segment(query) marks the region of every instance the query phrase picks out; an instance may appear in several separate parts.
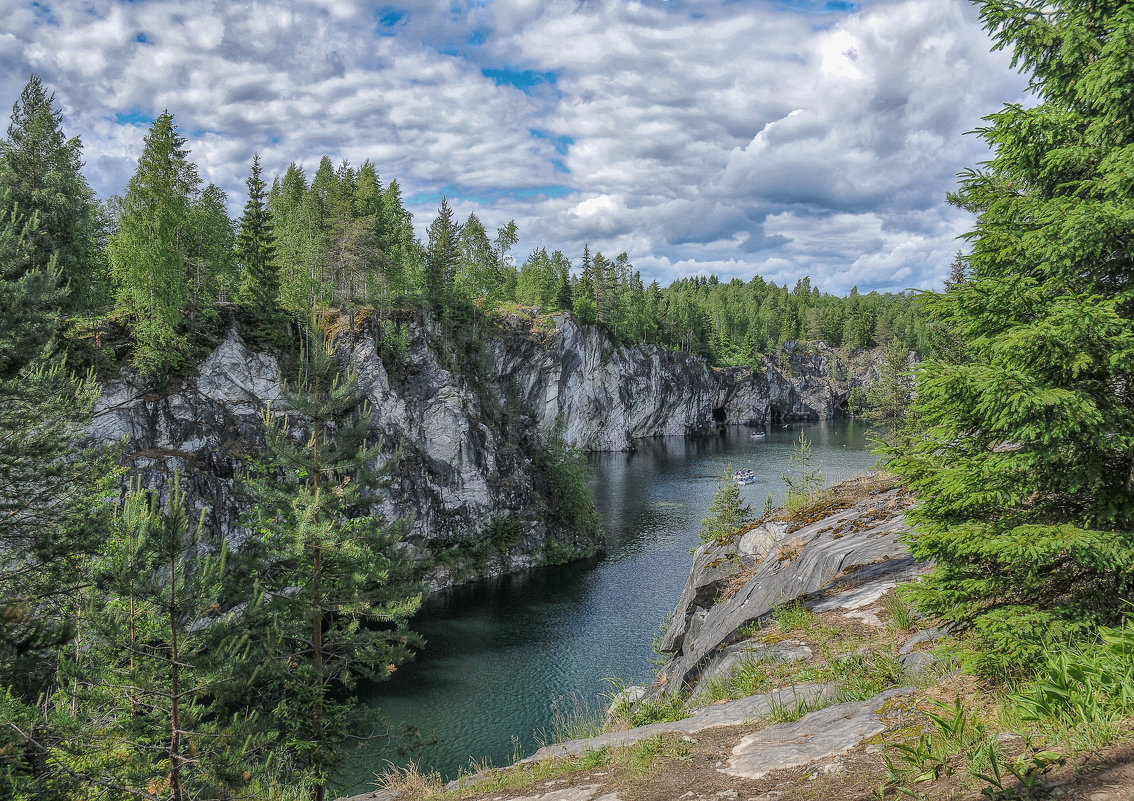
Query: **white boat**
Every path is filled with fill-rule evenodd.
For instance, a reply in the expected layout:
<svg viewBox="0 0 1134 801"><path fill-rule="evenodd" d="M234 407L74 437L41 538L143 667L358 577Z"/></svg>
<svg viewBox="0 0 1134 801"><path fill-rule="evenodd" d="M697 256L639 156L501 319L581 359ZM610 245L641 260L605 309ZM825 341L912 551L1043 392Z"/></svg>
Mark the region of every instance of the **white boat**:
<svg viewBox="0 0 1134 801"><path fill-rule="evenodd" d="M752 470L739 470L734 473L734 480L740 485L744 485L754 483L756 482L756 478Z"/></svg>
<svg viewBox="0 0 1134 801"><path fill-rule="evenodd" d="M761 431L755 432L750 433L750 438L757 439L764 439L766 436L766 432Z"/></svg>

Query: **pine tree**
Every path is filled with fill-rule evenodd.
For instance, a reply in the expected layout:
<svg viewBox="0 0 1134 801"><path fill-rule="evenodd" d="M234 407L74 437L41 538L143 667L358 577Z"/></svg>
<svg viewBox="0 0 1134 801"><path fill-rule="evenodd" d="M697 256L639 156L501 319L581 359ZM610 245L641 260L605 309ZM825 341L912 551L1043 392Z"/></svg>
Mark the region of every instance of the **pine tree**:
<svg viewBox="0 0 1134 801"><path fill-rule="evenodd" d="M13 108L6 139L0 141L0 193L7 189L7 202L16 213L35 217L37 224L27 243L31 263L42 269L55 256L64 285L70 285L66 304L71 310L88 309L102 301L103 279L97 267L97 251L101 225L99 208L93 192L81 173L81 143L78 137L67 139L61 129L62 114L56 107L54 93L49 93L38 76L32 75Z"/></svg>
<svg viewBox="0 0 1134 801"><path fill-rule="evenodd" d="M309 347L302 362L299 377L282 388L285 412L264 414L273 475L260 483L258 569L268 595L261 622L275 645L266 662L265 673L274 688L270 710L296 781L308 789L315 801L322 801L344 756L348 717L357 705L350 693L357 681L383 679L409 656L409 647L418 641L405 626L422 597L409 578L409 566L392 549L404 530L370 514L364 493L383 477L372 466L378 457L377 446L366 443L371 421L352 374L340 371L330 341Z"/></svg>
<svg viewBox="0 0 1134 801"><path fill-rule="evenodd" d="M742 500L739 485L733 473L732 466L728 465L720 481L709 510L711 516L702 520L700 536L702 543L733 534L754 518L751 507Z"/></svg>
<svg viewBox="0 0 1134 801"><path fill-rule="evenodd" d="M147 135L137 169L120 204L118 227L108 240L111 271L116 284L117 307L132 318L132 332L136 343L134 363L144 374L156 374L181 365L189 350L189 343L182 330L182 317L190 298L190 278L187 274L190 219L193 198L200 182L196 169L187 159L185 139L179 134L171 113L165 111L155 121Z"/></svg>
<svg viewBox="0 0 1134 801"><path fill-rule="evenodd" d="M811 444L802 430L794 445L792 455L789 459L790 472L780 475L786 489L785 507L790 510L806 504L823 485L824 479L821 467L812 467Z"/></svg>
<svg viewBox="0 0 1134 801"><path fill-rule="evenodd" d="M1029 73L1037 106L1005 105L979 133L995 150L991 161L964 174L954 202L977 214L966 281L936 298L937 320L965 343L963 352L921 366L914 409L925 429L921 440L890 452L890 465L920 497L911 517L916 526L911 543L914 555L937 563L932 573L917 585L917 604L959 630L969 632L975 666L996 677L1026 671L1040 659L1045 643L1093 635L1098 625L1115 623L1134 597L1134 280L1134 261L1129 244L1134 195L1129 166L1134 137L1129 88L1134 84L1134 16L1128 3L1105 0L1058 0L1046 3L984 0L980 14L997 47L1012 50L1015 65Z"/></svg>
<svg viewBox="0 0 1134 801"><path fill-rule="evenodd" d="M262 179L259 154L254 154L251 166L251 173L246 182L249 190L241 219L236 245L237 259L241 267L240 282L237 298L251 338L255 341L270 341L279 335L283 322L280 306L280 270L275 258L274 234L271 217L266 202L266 188Z"/></svg>
<svg viewBox="0 0 1134 801"><path fill-rule="evenodd" d="M254 613L259 599L241 591L239 609L230 613L224 604L238 592L228 567L225 541L206 537L205 510L195 525L190 524L179 479L175 474L166 504L160 504L156 493L135 487L127 496L116 520L116 532L94 564L73 655L63 659L60 688L51 702L55 709L76 708L78 720L98 720L99 725L74 731L54 749L52 760L84 775L91 788L116 787L179 801L230 798L261 770L264 756L256 750L268 736L249 711L226 709L222 699L233 693L232 683L248 653L249 637L243 618Z"/></svg>

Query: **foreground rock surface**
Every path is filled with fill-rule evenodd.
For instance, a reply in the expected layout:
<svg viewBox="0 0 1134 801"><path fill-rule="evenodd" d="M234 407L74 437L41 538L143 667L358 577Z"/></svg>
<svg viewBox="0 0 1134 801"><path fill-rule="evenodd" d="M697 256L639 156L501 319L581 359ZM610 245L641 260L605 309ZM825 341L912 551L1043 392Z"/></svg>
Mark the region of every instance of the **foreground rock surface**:
<svg viewBox="0 0 1134 801"><path fill-rule="evenodd" d="M756 733L743 737L733 749L727 764L721 771L730 775L750 779L760 779L772 772L811 764L844 754L867 739L884 731L888 725L881 715L885 703L895 697L911 695L911 688L898 688L861 702L837 704L808 714L794 722L774 725Z"/></svg>

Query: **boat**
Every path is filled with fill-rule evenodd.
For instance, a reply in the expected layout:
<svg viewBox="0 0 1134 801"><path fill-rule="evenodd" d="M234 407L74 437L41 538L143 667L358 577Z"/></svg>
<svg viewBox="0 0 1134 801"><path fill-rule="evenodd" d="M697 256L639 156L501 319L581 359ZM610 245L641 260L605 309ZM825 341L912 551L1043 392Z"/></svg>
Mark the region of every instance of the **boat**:
<svg viewBox="0 0 1134 801"><path fill-rule="evenodd" d="M764 439L766 436L766 432L762 431L754 432L750 433L750 438L757 439Z"/></svg>
<svg viewBox="0 0 1134 801"><path fill-rule="evenodd" d="M754 473L752 470L744 469L735 472L733 477L737 484L742 485L750 484L756 482L756 478Z"/></svg>

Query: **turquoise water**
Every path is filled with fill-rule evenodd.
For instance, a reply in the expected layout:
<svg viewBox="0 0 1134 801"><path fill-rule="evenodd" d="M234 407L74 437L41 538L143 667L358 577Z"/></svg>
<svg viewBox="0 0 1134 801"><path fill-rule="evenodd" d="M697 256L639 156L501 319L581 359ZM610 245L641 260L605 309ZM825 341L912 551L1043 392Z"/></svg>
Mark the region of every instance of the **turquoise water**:
<svg viewBox="0 0 1134 801"><path fill-rule="evenodd" d="M434 595L412 625L427 640L426 650L365 698L395 724L408 723L439 740L407 756L373 755L358 759L349 776L356 792L365 791L385 758L402 763L410 759L451 779L473 759L506 765L516 753L530 754L551 731L556 710L584 703L599 709L612 678L628 683L649 683L654 672L652 641L677 602L691 566L690 548L699 544L698 531L725 469L753 469L757 482L740 488L745 498L758 514L769 492L778 506L785 492L780 476L787 471L794 441L802 429L812 444L813 466L821 466L827 484L861 474L877 461L867 449L866 427L861 422L843 421L777 428L764 440L752 440L747 428L731 428L718 438L669 438L641 441L637 453L592 454L594 499L608 531L608 552L602 557L559 567L543 568Z"/></svg>

